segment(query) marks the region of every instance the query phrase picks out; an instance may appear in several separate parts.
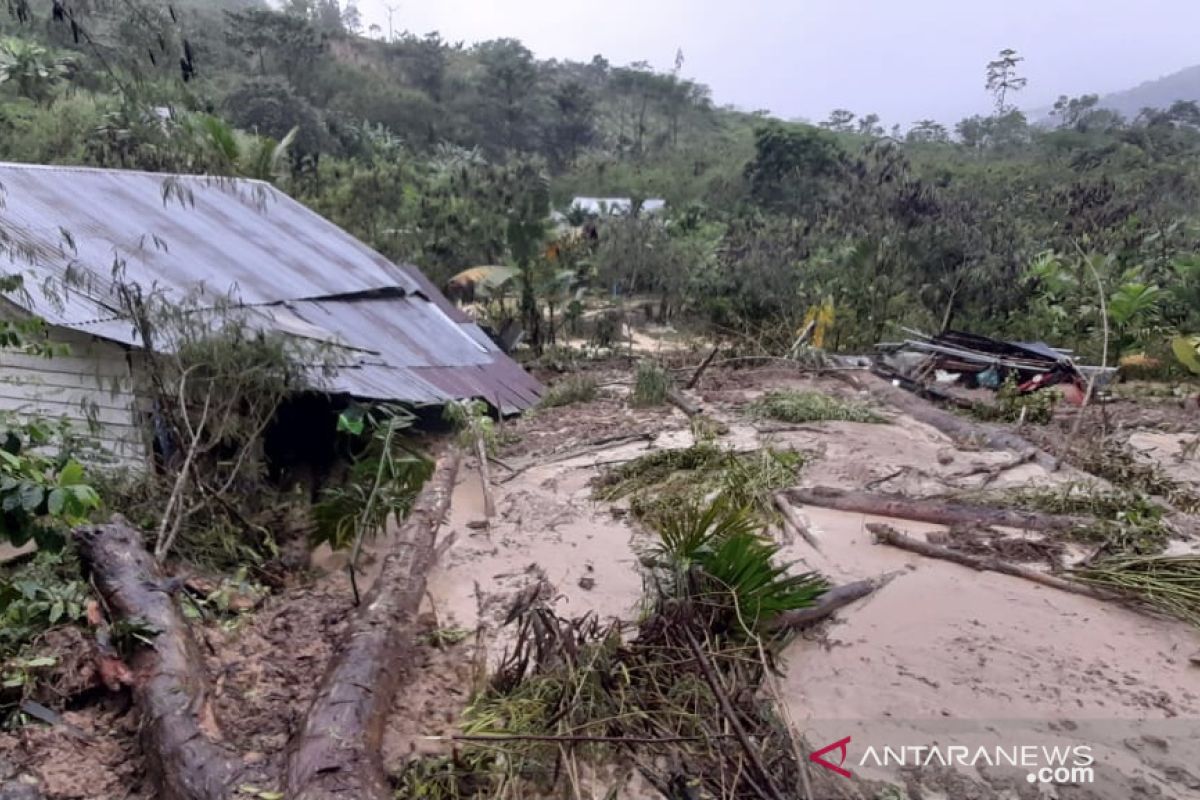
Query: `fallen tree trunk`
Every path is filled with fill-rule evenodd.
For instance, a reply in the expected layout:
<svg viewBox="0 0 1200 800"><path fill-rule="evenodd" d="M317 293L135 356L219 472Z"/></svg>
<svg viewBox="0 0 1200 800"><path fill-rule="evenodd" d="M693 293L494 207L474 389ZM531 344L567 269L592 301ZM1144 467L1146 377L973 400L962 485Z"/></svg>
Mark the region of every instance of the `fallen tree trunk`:
<svg viewBox="0 0 1200 800"><path fill-rule="evenodd" d="M1056 471L1059 465L1058 459L1034 445L1026 439L1008 431L999 426L975 422L944 410L876 375L866 376L867 391L878 400L888 403L913 418L938 430L955 440L979 444L991 450L1010 450L1019 453L1034 452L1030 459L1049 471Z"/></svg>
<svg viewBox="0 0 1200 800"><path fill-rule="evenodd" d="M850 512L946 525L963 524L1009 527L1031 530L1067 531L1096 524L1096 520L1088 517L1057 515L1013 509L1001 509L915 498L899 495L879 494L826 487L788 489L782 494L795 503Z"/></svg>
<svg viewBox="0 0 1200 800"><path fill-rule="evenodd" d="M678 390L674 388L667 389L666 399L685 413L689 418L695 416L701 412L701 406L685 396Z"/></svg>
<svg viewBox="0 0 1200 800"><path fill-rule="evenodd" d="M172 586L144 545L141 533L117 516L110 524L80 528L74 533L82 558L91 571L97 587L112 612L127 620L139 619L157 632L149 646L138 649L129 660L134 674L133 697L139 715L141 744L150 777L164 800L227 800L241 782L254 782L237 754L220 743L220 730L210 704L210 692L199 649L177 607Z"/></svg>
<svg viewBox="0 0 1200 800"><path fill-rule="evenodd" d="M888 583L895 576L889 575L881 578L858 581L834 587L825 592L812 607L782 612L776 617L771 626L774 630L799 629L811 626L829 617L836 611L859 599L869 595Z"/></svg>
<svg viewBox="0 0 1200 800"><path fill-rule="evenodd" d="M877 543L883 543L927 557L949 561L980 571L991 571L1017 577L1049 587L1103 601L1127 603L1126 599L1118 594L1044 573L1029 567L1008 562L995 557L982 557L959 552L910 537L885 524L868 524L867 528L873 535Z"/></svg>
<svg viewBox="0 0 1200 800"><path fill-rule="evenodd" d="M440 459L434 474L422 490L399 533L397 544L384 560L380 575L353 619L336 660L330 665L299 733L294 740L287 767L287 797L291 800L349 800L391 800L394 794L387 781L380 752L385 723L409 655L407 633L425 592L426 576L436 557L436 535L452 493L460 458L457 449Z"/></svg>

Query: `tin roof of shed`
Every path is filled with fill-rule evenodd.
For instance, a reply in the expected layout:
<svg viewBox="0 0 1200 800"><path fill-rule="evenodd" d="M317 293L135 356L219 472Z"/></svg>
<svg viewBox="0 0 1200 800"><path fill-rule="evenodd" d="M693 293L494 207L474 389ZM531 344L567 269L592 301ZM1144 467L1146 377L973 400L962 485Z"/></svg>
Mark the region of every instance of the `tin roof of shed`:
<svg viewBox="0 0 1200 800"><path fill-rule="evenodd" d="M244 305L265 328L345 346L346 360L326 388L364 398L427 404L478 396L508 413L536 404L542 386L504 353L413 265L397 265L269 184L249 180L67 167L0 164L0 271L26 274L26 292L9 294L9 299L52 323L136 347L140 344L128 320L122 318L115 290L119 281L164 291L168 297L196 296Z"/></svg>

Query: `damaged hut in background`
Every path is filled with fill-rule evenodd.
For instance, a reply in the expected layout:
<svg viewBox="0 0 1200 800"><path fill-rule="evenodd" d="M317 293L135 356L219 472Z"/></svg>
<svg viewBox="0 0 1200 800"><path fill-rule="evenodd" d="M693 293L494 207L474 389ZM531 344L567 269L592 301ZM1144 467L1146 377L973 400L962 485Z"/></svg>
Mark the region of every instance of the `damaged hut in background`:
<svg viewBox="0 0 1200 800"><path fill-rule="evenodd" d="M1090 382L1094 381L1094 390L1103 388L1116 372L1115 368L1077 365L1072 350L1054 347L1044 342L1005 341L966 332L948 331L932 336L905 328L909 338L899 343L881 343L875 366L876 372L911 389L934 390L955 387L968 390L979 389L997 391L1010 382L1021 395L1056 386L1068 401L1077 404L1082 403Z"/></svg>

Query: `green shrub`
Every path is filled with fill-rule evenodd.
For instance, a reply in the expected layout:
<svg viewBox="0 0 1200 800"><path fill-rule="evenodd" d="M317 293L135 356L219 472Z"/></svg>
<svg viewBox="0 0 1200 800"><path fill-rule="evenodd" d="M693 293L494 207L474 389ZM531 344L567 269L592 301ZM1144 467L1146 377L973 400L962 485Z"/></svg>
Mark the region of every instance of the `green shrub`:
<svg viewBox="0 0 1200 800"><path fill-rule="evenodd" d="M540 406L544 408L550 408L591 401L597 396L599 388L597 381L593 377L585 375L571 375L552 385L541 399Z"/></svg>
<svg viewBox="0 0 1200 800"><path fill-rule="evenodd" d="M818 421L844 421L870 423L882 423L887 421L863 404L844 401L819 392L811 391L773 390L751 404L749 411L752 416L792 423L804 423Z"/></svg>

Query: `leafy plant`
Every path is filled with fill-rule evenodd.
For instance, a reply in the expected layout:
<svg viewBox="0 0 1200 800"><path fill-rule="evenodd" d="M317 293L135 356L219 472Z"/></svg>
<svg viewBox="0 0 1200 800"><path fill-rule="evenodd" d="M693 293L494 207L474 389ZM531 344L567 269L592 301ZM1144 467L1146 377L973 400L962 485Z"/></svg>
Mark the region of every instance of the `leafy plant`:
<svg viewBox="0 0 1200 800"><path fill-rule="evenodd" d="M1171 344L1172 351L1179 362L1193 374L1200 375L1200 337L1194 336L1179 336L1172 339Z"/></svg>
<svg viewBox="0 0 1200 800"><path fill-rule="evenodd" d="M727 494L721 494L709 501L691 500L656 519L652 525L660 540L654 552L672 567L674 591L720 612L726 618L722 626L739 624L752 630L766 629L779 613L811 605L826 588L826 583L813 573L791 575L787 565L778 562L780 547L763 536L761 522L752 506L739 505L737 499Z"/></svg>
<svg viewBox="0 0 1200 800"><path fill-rule="evenodd" d="M489 414L487 402L476 399L451 402L445 405L443 414L446 420L452 423L459 431L460 446L474 451L478 440L487 452L494 452L497 442L497 433L494 421Z"/></svg>
<svg viewBox="0 0 1200 800"><path fill-rule="evenodd" d="M0 447L0 539L19 547L32 539L42 550L60 550L65 541L64 530L85 520L88 514L100 506L100 499L95 489L86 482L84 467L63 449L54 458L44 451L53 443L53 429L42 421L33 420L10 424Z"/></svg>
<svg viewBox="0 0 1200 800"><path fill-rule="evenodd" d="M90 594L87 583L79 578L78 562L70 552L38 552L29 563L0 573L0 659L11 656L38 635L52 627L73 622L83 617Z"/></svg>
<svg viewBox="0 0 1200 800"><path fill-rule="evenodd" d="M335 550L353 547L355 557L364 538L372 538L382 532L390 518L405 516L420 488L432 473L433 463L403 438L403 432L411 427L416 418L401 408L385 406L366 411L340 415L337 425L340 431L355 438L366 436L366 442L352 464L349 476L342 484L325 488L313 509L317 525L313 539L314 544L326 544Z"/></svg>

